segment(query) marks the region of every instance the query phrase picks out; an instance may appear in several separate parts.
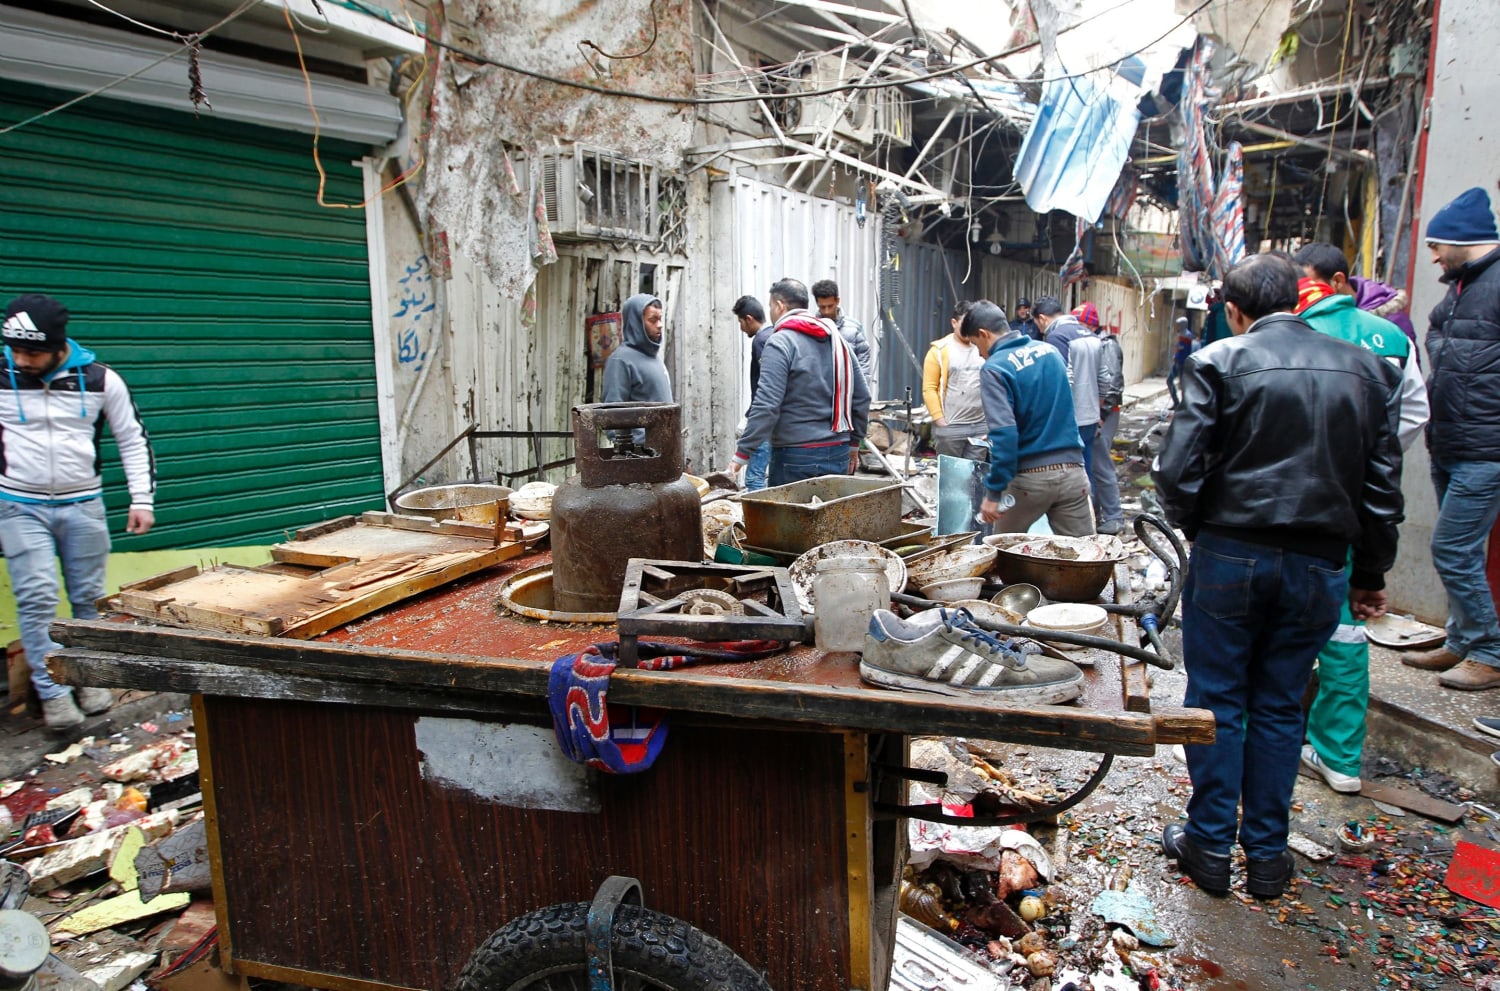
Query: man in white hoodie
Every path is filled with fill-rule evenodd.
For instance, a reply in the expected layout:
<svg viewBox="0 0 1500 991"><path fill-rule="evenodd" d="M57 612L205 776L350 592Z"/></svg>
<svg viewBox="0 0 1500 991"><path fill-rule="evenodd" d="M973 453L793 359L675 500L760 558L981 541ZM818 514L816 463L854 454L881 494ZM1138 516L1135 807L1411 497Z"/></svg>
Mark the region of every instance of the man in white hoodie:
<svg viewBox="0 0 1500 991"><path fill-rule="evenodd" d="M126 532L143 535L152 527L155 472L148 437L125 382L115 371L96 361L93 352L67 337L68 311L59 301L41 294L25 294L9 302L0 334L5 346L0 375L7 388L0 391L0 539L16 603L22 643L49 730L68 730L113 704L108 688L73 688L53 683L46 669L46 655L59 647L48 635L58 604L57 561L61 564L74 619L98 619L95 601L103 596L110 543L99 471L103 425L107 423L120 451L130 494Z"/></svg>

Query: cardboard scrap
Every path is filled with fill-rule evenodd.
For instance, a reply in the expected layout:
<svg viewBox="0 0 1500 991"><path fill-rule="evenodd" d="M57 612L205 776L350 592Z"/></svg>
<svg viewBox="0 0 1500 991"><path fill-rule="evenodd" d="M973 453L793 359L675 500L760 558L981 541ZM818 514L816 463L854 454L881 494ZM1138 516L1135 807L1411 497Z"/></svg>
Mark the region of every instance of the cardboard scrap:
<svg viewBox="0 0 1500 991"><path fill-rule="evenodd" d="M152 814L124 825L64 842L27 866L32 876L30 891L38 895L108 868L115 852L124 841L127 829L140 829L148 839L157 839L169 834L181 816L176 810Z"/></svg>
<svg viewBox="0 0 1500 991"><path fill-rule="evenodd" d="M207 899L199 899L192 902L182 914L162 924L160 928L165 930L155 944L161 954L162 974L217 930L217 921L214 903Z"/></svg>
<svg viewBox="0 0 1500 991"><path fill-rule="evenodd" d="M1500 908L1500 852L1495 846L1470 833L1465 833L1457 841L1444 883L1454 893L1492 908Z"/></svg>
<svg viewBox="0 0 1500 991"><path fill-rule="evenodd" d="M1467 811L1464 806L1436 799L1417 789L1402 785L1365 782L1359 792L1363 797L1397 806L1435 820L1447 823L1455 823L1461 820Z"/></svg>
<svg viewBox="0 0 1500 991"><path fill-rule="evenodd" d="M1330 860L1335 856L1334 851L1316 842L1302 834L1290 834L1287 843L1288 848L1314 861L1325 861Z"/></svg>
<svg viewBox="0 0 1500 991"><path fill-rule="evenodd" d="M158 895L209 889L211 885L211 871L205 820L200 817L159 842L140 850L133 855L134 873L138 877L143 901L149 902Z"/></svg>
<svg viewBox="0 0 1500 991"><path fill-rule="evenodd" d="M118 782L144 780L153 783L196 770L196 751L190 761L191 766L182 765L178 758L182 758L193 748L191 743L179 736L172 736L157 741L100 768L100 773L107 779ZM167 774L162 773L169 765L173 765L173 773Z"/></svg>

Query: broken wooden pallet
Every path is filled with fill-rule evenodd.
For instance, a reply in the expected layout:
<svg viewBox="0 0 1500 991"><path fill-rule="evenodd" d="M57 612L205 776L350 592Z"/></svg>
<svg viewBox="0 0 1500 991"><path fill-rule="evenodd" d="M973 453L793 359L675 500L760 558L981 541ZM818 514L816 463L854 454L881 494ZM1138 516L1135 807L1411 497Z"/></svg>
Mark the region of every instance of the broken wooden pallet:
<svg viewBox="0 0 1500 991"><path fill-rule="evenodd" d="M516 557L525 550L517 530L368 512L361 517L344 517L298 531L293 540L271 548L271 563L250 567L222 563L205 570L192 566L123 586L107 603L110 609L168 625L221 632L309 639L382 608Z"/></svg>

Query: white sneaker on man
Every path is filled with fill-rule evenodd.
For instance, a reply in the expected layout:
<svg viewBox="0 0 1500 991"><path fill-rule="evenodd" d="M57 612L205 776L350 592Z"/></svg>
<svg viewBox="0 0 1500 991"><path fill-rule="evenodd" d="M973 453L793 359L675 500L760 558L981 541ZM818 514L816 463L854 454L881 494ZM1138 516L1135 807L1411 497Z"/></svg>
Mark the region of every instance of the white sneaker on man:
<svg viewBox="0 0 1500 991"><path fill-rule="evenodd" d="M102 713L114 705L115 698L112 691L108 688L94 687L75 687L74 691L76 704L84 713L90 715Z"/></svg>
<svg viewBox="0 0 1500 991"><path fill-rule="evenodd" d="M1304 744L1301 753L1301 763L1309 769L1318 773L1332 790L1339 793L1352 794L1360 792L1362 785L1360 777L1343 774L1328 767L1310 744Z"/></svg>
<svg viewBox="0 0 1500 991"><path fill-rule="evenodd" d="M47 729L57 731L71 730L84 722L85 715L75 702L72 691L53 698L41 700L45 725Z"/></svg>

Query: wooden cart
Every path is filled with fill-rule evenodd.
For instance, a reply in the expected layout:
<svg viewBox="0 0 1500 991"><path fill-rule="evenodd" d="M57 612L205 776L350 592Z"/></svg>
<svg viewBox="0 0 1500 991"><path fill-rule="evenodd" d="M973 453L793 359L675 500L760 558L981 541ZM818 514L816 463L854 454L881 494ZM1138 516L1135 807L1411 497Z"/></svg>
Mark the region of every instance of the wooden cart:
<svg viewBox="0 0 1500 991"><path fill-rule="evenodd" d="M619 670L612 679L611 702L667 709L671 727L665 749L649 772L619 777L588 772L560 758L545 699L550 661L612 635L611 627L564 627L517 620L495 608L501 574L491 572L386 610L309 642L183 630L113 621L58 623L54 673L68 682L193 693L223 959L235 972L332 989L447 988L485 937L516 916L558 903L587 902L612 874L640 879L647 905L718 937L781 991L881 991L887 984L906 832L900 813L907 738L918 735L960 736L1108 754L1150 755L1157 745L1212 740L1212 716L1204 710L1152 709L1142 664L1101 659L1077 704L1018 709L862 686L852 656L798 648L767 660L666 671Z"/></svg>

